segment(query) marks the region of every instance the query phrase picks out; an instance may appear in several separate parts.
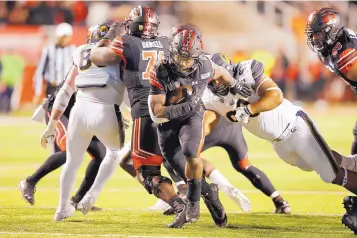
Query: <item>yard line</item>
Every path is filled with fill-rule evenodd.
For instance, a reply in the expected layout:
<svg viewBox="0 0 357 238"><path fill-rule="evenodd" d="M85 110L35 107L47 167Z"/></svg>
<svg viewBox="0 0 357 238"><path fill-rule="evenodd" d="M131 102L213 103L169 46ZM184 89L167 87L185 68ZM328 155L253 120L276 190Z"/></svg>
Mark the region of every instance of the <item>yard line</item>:
<svg viewBox="0 0 357 238"><path fill-rule="evenodd" d="M319 191L299 190L280 190L278 191L283 194L310 195L349 195L350 193L346 191ZM144 188L139 187L135 187L137 188L108 188L104 189L104 191L115 192L145 192ZM261 193L261 191L257 190L241 189L240 191L244 193L251 194ZM18 190L17 187L0 187L0 191L14 191ZM36 191L59 191L59 188L47 188L41 187Z"/></svg>
<svg viewBox="0 0 357 238"><path fill-rule="evenodd" d="M15 236L31 235L42 236L40 235L53 236L62 236L60 237L66 236L70 236L89 237L121 237L140 238L158 237L163 238L185 238L187 237L171 236L159 236L157 235L153 236L133 235L113 234L96 234L98 235L92 234L84 234L78 233L80 234L66 233L57 233L37 232L8 232L4 231L6 232L0 232L0 234Z"/></svg>

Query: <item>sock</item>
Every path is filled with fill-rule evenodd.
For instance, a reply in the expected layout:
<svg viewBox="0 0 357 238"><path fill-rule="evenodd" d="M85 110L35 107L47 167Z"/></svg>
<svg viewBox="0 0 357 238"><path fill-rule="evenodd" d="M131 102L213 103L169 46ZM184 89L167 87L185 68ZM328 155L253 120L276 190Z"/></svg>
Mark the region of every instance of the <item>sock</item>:
<svg viewBox="0 0 357 238"><path fill-rule="evenodd" d="M91 187L97 175L100 165L102 161L97 161L99 160L92 159L89 164L86 170L85 176L79 189L74 197L74 201L78 203L79 202L81 201L84 196Z"/></svg>
<svg viewBox="0 0 357 238"><path fill-rule="evenodd" d="M210 185L207 182L204 176L203 176L201 180L201 195L206 195L210 193L211 191Z"/></svg>
<svg viewBox="0 0 357 238"><path fill-rule="evenodd" d="M106 155L101 164L98 173L94 182L91 188L88 192L89 193L96 199L96 198L104 187L104 185L113 173L117 168L119 164L120 160L119 159L121 155L120 156L120 151L112 151L108 149Z"/></svg>
<svg viewBox="0 0 357 238"><path fill-rule="evenodd" d="M193 179L188 181L187 182L188 186L187 199L191 202L198 202L200 199L201 193L202 181L200 180Z"/></svg>
<svg viewBox="0 0 357 238"><path fill-rule="evenodd" d="M212 171L208 178L209 179L214 183L220 186L224 185L225 186L233 188L235 187L225 178L223 174L221 174L219 170L216 169Z"/></svg>
<svg viewBox="0 0 357 238"><path fill-rule="evenodd" d="M355 139L352 144L351 151L351 155L357 154L357 140Z"/></svg>
<svg viewBox="0 0 357 238"><path fill-rule="evenodd" d="M253 166L250 166L249 168L243 171L242 172L243 175L248 178L255 187L260 190L267 196L271 196L276 190L269 179L268 178L262 171L257 168Z"/></svg>
<svg viewBox="0 0 357 238"><path fill-rule="evenodd" d="M59 152L52 154L38 170L32 175L27 178L27 181L35 185L36 184L45 176L49 173L55 170L61 166L66 162L66 152Z"/></svg>

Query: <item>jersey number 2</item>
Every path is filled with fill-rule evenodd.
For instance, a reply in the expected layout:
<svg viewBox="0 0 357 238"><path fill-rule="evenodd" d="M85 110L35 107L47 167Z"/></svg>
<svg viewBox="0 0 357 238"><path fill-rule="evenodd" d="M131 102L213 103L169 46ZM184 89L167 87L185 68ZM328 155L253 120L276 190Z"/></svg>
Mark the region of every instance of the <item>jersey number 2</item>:
<svg viewBox="0 0 357 238"><path fill-rule="evenodd" d="M160 60L164 58L164 51L159 51L152 50L148 51L143 51L142 54L142 60L149 60L146 68L145 72L142 73L142 79L145 80L149 80L150 76L150 70L153 65L154 65L157 60Z"/></svg>

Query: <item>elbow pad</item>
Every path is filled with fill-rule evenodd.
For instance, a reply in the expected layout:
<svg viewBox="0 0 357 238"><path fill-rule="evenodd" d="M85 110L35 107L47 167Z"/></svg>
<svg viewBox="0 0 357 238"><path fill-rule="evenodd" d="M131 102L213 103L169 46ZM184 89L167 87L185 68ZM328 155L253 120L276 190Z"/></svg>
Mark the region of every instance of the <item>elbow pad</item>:
<svg viewBox="0 0 357 238"><path fill-rule="evenodd" d="M194 105L190 105L192 104L191 101L189 101L176 105L174 105L166 106L164 110L164 114L167 119L171 120L184 116L193 111Z"/></svg>
<svg viewBox="0 0 357 238"><path fill-rule="evenodd" d="M74 92L74 90L71 86L66 83L61 87L61 88L58 93L54 102L53 107L53 108L61 111L65 111L66 108L70 99Z"/></svg>

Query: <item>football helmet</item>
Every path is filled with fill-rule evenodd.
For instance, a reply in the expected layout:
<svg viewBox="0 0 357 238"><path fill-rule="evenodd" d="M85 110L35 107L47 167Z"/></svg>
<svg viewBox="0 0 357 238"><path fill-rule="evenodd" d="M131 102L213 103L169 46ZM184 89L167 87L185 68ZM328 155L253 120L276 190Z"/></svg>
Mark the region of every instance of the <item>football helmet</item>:
<svg viewBox="0 0 357 238"><path fill-rule="evenodd" d="M310 49L315 52L322 52L334 45L343 32L344 25L342 25L338 11L332 8L322 8L315 11L310 14L307 21L306 28L305 32L307 36L307 43Z"/></svg>
<svg viewBox="0 0 357 238"><path fill-rule="evenodd" d="M88 29L87 42L88 43L95 43L101 40L108 32L110 28L110 23L108 22L104 22L104 23L93 26Z"/></svg>
<svg viewBox="0 0 357 238"><path fill-rule="evenodd" d="M201 36L196 31L192 30L183 30L175 35L170 44L170 59L174 66L174 69L183 76L187 76L193 73L196 69L198 65L200 59L203 55L203 46Z"/></svg>
<svg viewBox="0 0 357 238"><path fill-rule="evenodd" d="M178 25L177 25L172 28L172 38L176 36L176 35L184 30L193 30L202 37L202 35L198 27L192 24L188 23L183 23Z"/></svg>
<svg viewBox="0 0 357 238"><path fill-rule="evenodd" d="M142 38L155 38L158 34L157 30L160 22L157 14L152 7L144 5L139 5L131 10L131 11L124 21L125 29L126 34L136 36Z"/></svg>

